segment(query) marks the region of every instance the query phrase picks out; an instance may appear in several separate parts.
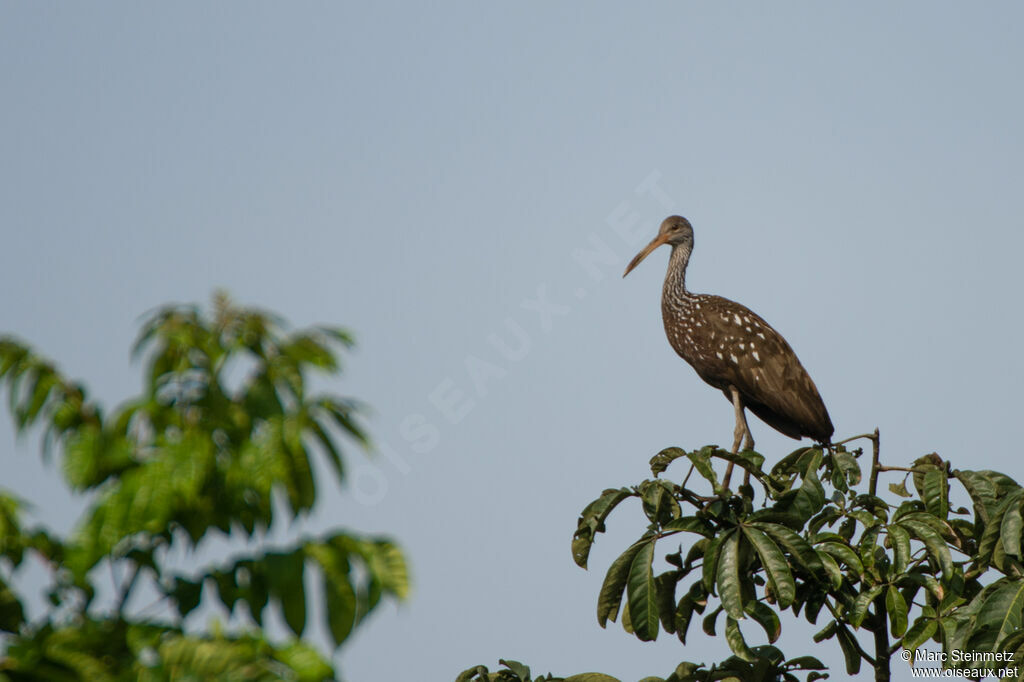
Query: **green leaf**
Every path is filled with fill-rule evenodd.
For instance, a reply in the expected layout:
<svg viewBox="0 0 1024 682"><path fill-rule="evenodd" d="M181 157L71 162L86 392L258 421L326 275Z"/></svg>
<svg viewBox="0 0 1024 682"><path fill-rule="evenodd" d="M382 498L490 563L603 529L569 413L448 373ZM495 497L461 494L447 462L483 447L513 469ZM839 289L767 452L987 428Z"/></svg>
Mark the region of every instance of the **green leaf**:
<svg viewBox="0 0 1024 682"><path fill-rule="evenodd" d="M894 552L894 569L897 574L905 573L911 556L911 551L910 536L906 529L897 524L887 526L887 533Z"/></svg>
<svg viewBox="0 0 1024 682"><path fill-rule="evenodd" d="M754 477L759 479L765 475L761 468L765 460L764 456L752 450L746 450L736 453L720 448L714 448L711 452L712 456L722 459L737 465L754 475Z"/></svg>
<svg viewBox="0 0 1024 682"><path fill-rule="evenodd" d="M1000 538L1005 554L1021 559L1021 540L1022 526L1024 526L1019 505L1014 504L1008 507L1002 517L1000 532Z"/></svg>
<svg viewBox="0 0 1024 682"><path fill-rule="evenodd" d="M804 615L809 623L815 624L821 609L825 606L826 592L815 589L808 589L810 585L798 593L797 604L803 603ZM798 614L799 612L799 605L793 610Z"/></svg>
<svg viewBox="0 0 1024 682"><path fill-rule="evenodd" d="M288 626L294 635L301 636L305 629L306 621L306 604L304 584L304 557L301 551L289 553L268 553L266 557L267 575L271 592L276 596Z"/></svg>
<svg viewBox="0 0 1024 682"><path fill-rule="evenodd" d="M835 636L839 625L836 620L831 621L823 628L813 636L813 640L815 643L819 643Z"/></svg>
<svg viewBox="0 0 1024 682"><path fill-rule="evenodd" d="M679 458L687 456L687 453L679 447L669 447L662 450L650 459L650 467L653 475L656 477L665 471L671 462Z"/></svg>
<svg viewBox="0 0 1024 682"><path fill-rule="evenodd" d="M763 627L768 637L770 643L774 643L781 634L781 624L778 615L772 608L763 602L752 599L745 604L745 611L749 616Z"/></svg>
<svg viewBox="0 0 1024 682"><path fill-rule="evenodd" d="M945 471L945 463L936 453L932 453L919 457L913 461L912 466L915 470L910 474L915 487L918 491L923 501L926 496L924 483L926 471Z"/></svg>
<svg viewBox="0 0 1024 682"><path fill-rule="evenodd" d="M390 541L381 539L374 539L367 547L366 560L371 575L381 583L382 589L391 595L401 600L407 598L411 589L410 584L409 568L404 554L399 546Z"/></svg>
<svg viewBox="0 0 1024 682"><path fill-rule="evenodd" d="M801 536L789 528L778 524L761 522L749 524L768 534L773 541L782 549L789 554L795 564L816 579L824 579L824 568L820 558L811 545Z"/></svg>
<svg viewBox="0 0 1024 682"><path fill-rule="evenodd" d="M747 517L747 521L751 523L758 522L763 522L783 526L795 531L803 530L807 521L796 514L779 511L773 508L765 508L754 512Z"/></svg>
<svg viewBox="0 0 1024 682"><path fill-rule="evenodd" d="M946 543L939 534L930 526L916 518L912 518L908 515L901 518L899 525L903 527L914 537L922 541L929 554L936 562L942 571L943 577L947 579L951 576L953 571L951 554Z"/></svg>
<svg viewBox="0 0 1024 682"><path fill-rule="evenodd" d="M821 453L816 448L810 447L800 447L781 459L773 467L770 473L772 477L778 478L798 471L802 471L806 470L806 465L800 466L802 459L805 463L809 457L813 457L816 452Z"/></svg>
<svg viewBox="0 0 1024 682"><path fill-rule="evenodd" d="M790 669L813 670L822 670L828 668L820 660L812 656L801 656L786 661L785 666Z"/></svg>
<svg viewBox="0 0 1024 682"><path fill-rule="evenodd" d="M853 507L861 508L869 512L874 518L883 523L887 523L890 507L890 505L881 498L875 495L867 494L858 494L853 502ZM867 527L876 521L865 519L864 523Z"/></svg>
<svg viewBox="0 0 1024 682"><path fill-rule="evenodd" d="M941 519L947 519L949 510L949 490L947 476L945 470L928 470L924 475L923 484L923 498L929 513Z"/></svg>
<svg viewBox="0 0 1024 682"><path fill-rule="evenodd" d="M344 463L342 459L340 451L330 434L322 423L314 419L310 419L306 424L323 450L336 475L337 480L340 482L344 480Z"/></svg>
<svg viewBox="0 0 1024 682"><path fill-rule="evenodd" d="M881 525L875 525L865 529L858 544L858 551L862 562L865 568L870 571L874 569L876 561L876 557L877 539L881 530Z"/></svg>
<svg viewBox="0 0 1024 682"><path fill-rule="evenodd" d="M997 644L1009 635L1021 629L1024 616L1024 579L1009 580L1004 578L990 586L990 591L979 612L976 628L980 630L985 629L997 633L993 644Z"/></svg>
<svg viewBox="0 0 1024 682"><path fill-rule="evenodd" d="M913 653L915 651L935 634L938 626L934 618L930 618L925 616L920 616L907 631L903 638L902 645L903 648Z"/></svg>
<svg viewBox="0 0 1024 682"><path fill-rule="evenodd" d="M334 679L335 677L334 671L327 662L323 660L316 649L302 641L295 641L278 649L275 655L275 659L295 672L295 679L305 682Z"/></svg>
<svg viewBox="0 0 1024 682"><path fill-rule="evenodd" d="M863 509L852 509L847 512L848 517L856 520L867 529L874 527L880 524L880 520L875 515L868 511Z"/></svg>
<svg viewBox="0 0 1024 682"><path fill-rule="evenodd" d="M840 626L837 630L837 637L844 655L846 666L846 670L849 675L855 675L859 673L861 664L861 658L857 644L852 633L845 627Z"/></svg>
<svg viewBox="0 0 1024 682"><path fill-rule="evenodd" d="M857 596L847 619L855 628L859 628L863 622L869 605L881 594L885 587L882 585L876 585L871 587Z"/></svg>
<svg viewBox="0 0 1024 682"><path fill-rule="evenodd" d="M687 594L680 599L675 611L673 628L680 641L685 645L687 633L694 611L702 612L707 602L707 595L701 582L698 581L692 584Z"/></svg>
<svg viewBox="0 0 1024 682"><path fill-rule="evenodd" d="M679 579L676 571L667 571L654 578L654 584L658 615L663 629L669 633L675 633L675 620L677 605L675 599L675 590Z"/></svg>
<svg viewBox="0 0 1024 682"><path fill-rule="evenodd" d="M328 628L335 647L346 640L357 622L358 606L358 599L352 583L350 558L342 542L309 542L304 547L304 553L319 564L322 574L322 589L326 599Z"/></svg>
<svg viewBox="0 0 1024 682"><path fill-rule="evenodd" d="M359 405L351 401L343 401L336 399L321 399L317 404L325 409L337 426L348 436L365 447L369 446L370 441L357 420Z"/></svg>
<svg viewBox="0 0 1024 682"><path fill-rule="evenodd" d="M971 497L976 511L984 524L988 523L990 514L994 511L997 505L997 496L996 487L992 479L984 472L955 470L954 475L965 488Z"/></svg>
<svg viewBox="0 0 1024 682"><path fill-rule="evenodd" d="M718 563L716 580L719 596L726 613L737 620L743 619L744 615L739 572L739 536L734 528L724 534Z"/></svg>
<svg viewBox="0 0 1024 682"><path fill-rule="evenodd" d="M680 517L681 509L674 493L674 484L661 480L646 481L638 487L641 494L643 510L645 514L651 522L661 525L666 524Z"/></svg>
<svg viewBox="0 0 1024 682"><path fill-rule="evenodd" d="M841 561L858 576L863 574L864 568L860 558L854 550L847 545L837 542L829 541L818 544L815 548L821 552L826 553Z"/></svg>
<svg viewBox="0 0 1024 682"><path fill-rule="evenodd" d="M714 537L714 528L706 521L694 516L676 518L663 525L661 530L663 535L677 531L691 532L696 533L708 538Z"/></svg>
<svg viewBox="0 0 1024 682"><path fill-rule="evenodd" d="M736 620L731 617L726 618L725 636L728 644L732 652L741 659L748 662L753 662L757 660L757 656L747 645Z"/></svg>
<svg viewBox="0 0 1024 682"><path fill-rule="evenodd" d="M819 533L823 527L833 525L835 521L841 517L842 513L840 508L833 506L826 506L821 512L810 520L807 525L807 529L810 533L815 534ZM803 523L799 522L793 530L803 530Z"/></svg>
<svg viewBox="0 0 1024 682"><path fill-rule="evenodd" d="M781 495L775 507L779 511L797 514L802 520L808 520L821 510L825 502L825 492L816 472L821 460L821 450L813 450L803 474L802 483L798 489L789 491Z"/></svg>
<svg viewBox="0 0 1024 682"><path fill-rule="evenodd" d="M923 575L920 573L912 572L899 577L896 582L901 587L911 587L918 588L923 587L931 593L935 600L939 601L943 600L945 596L945 592L940 582L930 575Z"/></svg>
<svg viewBox="0 0 1024 682"><path fill-rule="evenodd" d="M773 591L777 596L780 607L785 608L791 605L795 599L796 589L792 573L782 552L772 539L759 529L748 526L742 526L743 532L753 546L765 569ZM737 580L737 599L738 597L738 578Z"/></svg>
<svg viewBox="0 0 1024 682"><path fill-rule="evenodd" d="M600 497L589 504L584 509L577 523L577 529L573 536L572 547L572 553L575 563L582 568L586 569L590 550L596 534L605 530L605 521L614 508L623 500L637 494L626 488L605 490Z"/></svg>
<svg viewBox="0 0 1024 682"><path fill-rule="evenodd" d="M842 571L835 559L831 555L824 552L819 552L819 558L828 577L829 584L833 590L838 590L843 581Z"/></svg>
<svg viewBox="0 0 1024 682"><path fill-rule="evenodd" d="M286 487L291 507L294 513L311 509L315 501L316 490L311 467L307 451L303 443L301 424L296 416L289 415L284 418L281 423L279 447L284 455L287 469Z"/></svg>
<svg viewBox="0 0 1024 682"><path fill-rule="evenodd" d="M898 483L889 483L888 487L890 491L900 497L908 498L912 497L912 494L907 490L905 480Z"/></svg>
<svg viewBox="0 0 1024 682"><path fill-rule="evenodd" d="M21 603L17 596L4 581L1 577L0 580L0 632L17 633L25 622L25 614Z"/></svg>
<svg viewBox="0 0 1024 682"><path fill-rule="evenodd" d="M521 682L529 682L531 678L531 673L529 667L513 660L499 659L499 664L503 665L513 672Z"/></svg>
<svg viewBox="0 0 1024 682"><path fill-rule="evenodd" d="M171 594L180 617L183 618L198 606L201 597L202 587L202 582L195 582L175 577L174 588Z"/></svg>
<svg viewBox="0 0 1024 682"><path fill-rule="evenodd" d="M902 637L905 633L907 629L908 615L908 607L903 597L895 586L890 585L886 591L886 608L890 621L890 628L894 637Z"/></svg>
<svg viewBox="0 0 1024 682"><path fill-rule="evenodd" d="M653 541L643 543L631 562L628 575L627 590L629 614L634 633L643 641L651 641L657 639L659 616L658 603L652 570L655 542Z"/></svg>
<svg viewBox="0 0 1024 682"><path fill-rule="evenodd" d="M611 564L607 572L599 594L597 614L599 625L604 628L609 620L614 622L617 618L624 590L631 571L634 558L648 545L654 542L654 535L646 535L626 550Z"/></svg>
<svg viewBox="0 0 1024 682"><path fill-rule="evenodd" d="M1019 507L1022 494L1024 490L1017 490L1002 499L988 511L988 519L985 523L983 532L978 544L976 558L977 562L986 564L990 563L997 546L1000 542L1002 531L1002 519L1009 509Z"/></svg>
<svg viewBox="0 0 1024 682"><path fill-rule="evenodd" d="M834 453L833 457L836 467L844 476L849 486L854 486L860 483L862 476L860 468L855 457L851 453L841 450Z"/></svg>
<svg viewBox="0 0 1024 682"><path fill-rule="evenodd" d="M728 531L724 531L712 540L704 554L702 565L702 579L705 592L710 594L714 592L719 560L721 553L721 547L724 540L731 534L735 532L735 529L729 529Z"/></svg>
<svg viewBox="0 0 1024 682"><path fill-rule="evenodd" d="M702 628L705 633L710 636L715 636L715 626L718 615L724 611L723 607L719 606L702 620Z"/></svg>
<svg viewBox="0 0 1024 682"><path fill-rule="evenodd" d="M710 451L716 449L711 446L708 446L697 452L690 452L686 454L700 475L710 482L714 492L717 496L722 493L721 485L713 468L710 462L711 457Z"/></svg>
<svg viewBox="0 0 1024 682"><path fill-rule="evenodd" d="M916 510L918 511L911 511L901 515L900 520L909 520L918 521L928 526L945 539L954 540L956 536L950 523L946 520L940 519L933 515L924 511ZM1024 488L1020 491L1024 494Z"/></svg>

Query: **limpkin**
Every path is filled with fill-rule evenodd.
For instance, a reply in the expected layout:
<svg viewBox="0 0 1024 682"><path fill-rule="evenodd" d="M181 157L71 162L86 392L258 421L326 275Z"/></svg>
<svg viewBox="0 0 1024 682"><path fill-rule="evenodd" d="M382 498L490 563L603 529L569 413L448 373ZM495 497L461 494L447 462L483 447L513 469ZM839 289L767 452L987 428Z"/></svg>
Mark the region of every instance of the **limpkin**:
<svg viewBox="0 0 1024 682"><path fill-rule="evenodd" d="M824 444L829 443L834 430L827 410L814 383L785 339L763 319L743 305L719 296L692 293L686 289L685 274L694 243L693 229L689 221L681 216L670 216L663 221L657 235L627 266L623 278L657 247L668 243L672 248L662 296L662 316L667 337L674 350L689 363L704 381L723 392L733 405L735 414L733 452L738 452L742 440L746 449L753 449L754 442L743 410L747 408L774 429L796 440L806 436ZM724 487L728 488L732 467L732 462L727 466Z"/></svg>

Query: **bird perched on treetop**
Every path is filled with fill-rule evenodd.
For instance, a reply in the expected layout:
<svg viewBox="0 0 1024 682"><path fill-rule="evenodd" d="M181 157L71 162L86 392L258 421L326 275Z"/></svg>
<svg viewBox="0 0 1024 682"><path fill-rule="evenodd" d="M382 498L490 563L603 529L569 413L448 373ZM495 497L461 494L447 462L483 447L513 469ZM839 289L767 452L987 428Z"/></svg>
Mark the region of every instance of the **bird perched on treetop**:
<svg viewBox="0 0 1024 682"><path fill-rule="evenodd" d="M694 244L693 230L689 220L680 216L670 216L663 221L657 235L627 266L623 278L657 247L668 243L672 248L662 295L662 316L667 337L674 350L691 365L704 381L723 392L734 406L735 421L733 452L738 452L740 443L745 438L745 449L753 449L754 442L743 411L748 408L763 421L781 433L796 439L806 436L827 445L834 431L829 415L814 383L785 339L762 318L741 304L719 296L688 292L685 282L686 269ZM731 467L730 463L726 476L726 487Z"/></svg>

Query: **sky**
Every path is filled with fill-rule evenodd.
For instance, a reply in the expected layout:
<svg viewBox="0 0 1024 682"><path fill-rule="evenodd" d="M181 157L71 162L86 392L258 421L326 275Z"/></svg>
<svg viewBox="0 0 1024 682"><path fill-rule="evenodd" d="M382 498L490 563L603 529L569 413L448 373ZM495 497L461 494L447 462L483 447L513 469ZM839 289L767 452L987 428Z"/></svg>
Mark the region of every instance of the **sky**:
<svg viewBox="0 0 1024 682"><path fill-rule="evenodd" d="M694 634L686 648L668 634L649 644L595 622L596 597L607 565L645 528L639 509L622 509L597 541L586 573L573 564L568 547L579 511L604 489L641 482L650 456L669 445L693 448L732 440L733 409L670 349L661 326L659 302L668 249L660 249L623 281L621 271L670 213L686 215L696 230L688 286L741 301L784 334L818 385L840 438L881 428L883 462L902 465L934 450L962 468L997 469L1024 481L1014 444L1024 378L1019 273L1022 231L1024 10L1018 3L591 3L585 8L545 3L174 3L4 3L0 18L0 332L16 332L111 407L141 390L140 367L128 355L141 314L167 302L207 302L215 288L304 324L343 324L359 339L342 378L323 388L367 401L376 455L349 450L350 478L341 486L322 476L319 508L300 529L316 532L338 527L395 538L409 554L415 587L407 603L382 607L336 655L342 674L353 680L451 679L468 666L509 658L564 675L594 670L629 680L669 673L680 660L713 662L729 655L724 639ZM0 419L0 484L35 502L37 520L66 531L84 505L59 483L56 464L42 462L34 438L15 439L9 418ZM796 445L752 417L757 448L773 462ZM811 650L809 624L785 621L780 646L793 657ZM831 642L812 648L842 677L841 651Z"/></svg>

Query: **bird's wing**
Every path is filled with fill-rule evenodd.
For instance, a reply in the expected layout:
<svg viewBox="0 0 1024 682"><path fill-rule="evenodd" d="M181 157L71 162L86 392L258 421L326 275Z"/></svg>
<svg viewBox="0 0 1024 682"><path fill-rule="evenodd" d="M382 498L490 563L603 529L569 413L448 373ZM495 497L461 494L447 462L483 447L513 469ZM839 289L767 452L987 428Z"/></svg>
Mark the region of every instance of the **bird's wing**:
<svg viewBox="0 0 1024 682"><path fill-rule="evenodd" d="M708 296L702 297L701 318L707 329L707 336L713 359L707 366L713 376L709 377L694 363L697 370L706 381L725 390L730 384L738 389L746 406L760 418L784 434L797 438L806 435L824 442L831 437L833 429L828 413L814 383L785 339L764 320L744 306L724 298Z"/></svg>

